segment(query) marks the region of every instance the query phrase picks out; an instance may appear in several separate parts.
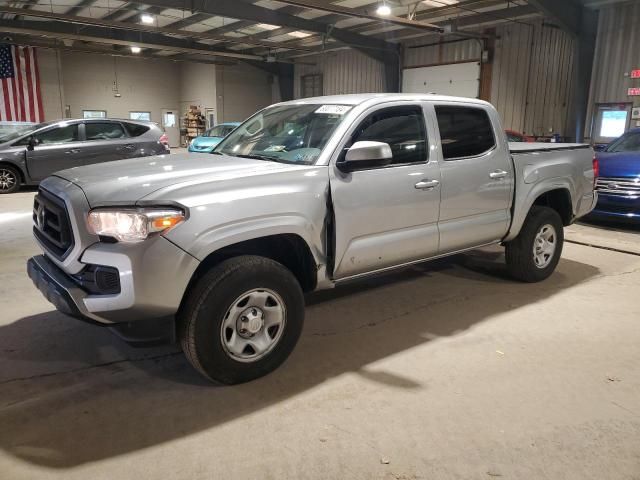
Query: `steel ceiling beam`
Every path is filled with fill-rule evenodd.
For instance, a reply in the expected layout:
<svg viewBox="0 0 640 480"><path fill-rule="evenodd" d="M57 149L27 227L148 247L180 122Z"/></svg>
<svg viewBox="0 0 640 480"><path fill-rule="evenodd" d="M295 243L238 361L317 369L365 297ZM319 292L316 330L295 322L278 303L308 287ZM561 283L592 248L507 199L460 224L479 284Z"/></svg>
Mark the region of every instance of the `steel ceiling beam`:
<svg viewBox="0 0 640 480"><path fill-rule="evenodd" d="M265 41L257 41L229 38L221 35L217 35L204 32L193 32L179 29L172 27L161 27L121 21L107 20L99 18L84 17L40 11L31 10L27 13L21 11L21 9L0 5L0 12L16 14L20 13L25 16L30 17L35 17L56 20L71 24L101 27L112 29L118 29L165 35L185 37L202 40L213 40L230 43L237 43L250 44L254 46L268 48L274 48L279 47L277 43ZM39 28L43 22L38 22ZM310 49L301 49L308 51Z"/></svg>
<svg viewBox="0 0 640 480"><path fill-rule="evenodd" d="M199 12L258 23L263 23L291 27L301 30L324 34L353 47L361 49L374 57L383 58L385 53L395 52L397 47L390 43L379 39L375 39L338 28L323 22L306 19L244 2L240 6L238 0L188 0L182 3L171 0L145 0L145 4L166 8L187 8L194 12Z"/></svg>
<svg viewBox="0 0 640 480"><path fill-rule="evenodd" d="M361 18L375 21L379 21L387 24L403 26L420 30L425 30L436 33L443 33L442 28L433 24L417 21L391 15L386 16L382 16L375 14L371 14L358 9L349 8L330 3L321 3L315 0L278 0L279 3L283 3L294 6L301 7L333 14L355 18Z"/></svg>
<svg viewBox="0 0 640 480"><path fill-rule="evenodd" d="M162 34L110 29L102 27L90 26L84 26L77 28L70 24L59 22L48 22L17 20L0 20L0 30L7 33L12 33L84 41L99 43L130 46L135 45L144 48L149 48L188 53L253 60L264 60L261 56L241 53L225 50L214 50L193 41L167 37Z"/></svg>
<svg viewBox="0 0 640 480"><path fill-rule="evenodd" d="M575 36L580 35L582 20L583 6L573 0L528 0L529 4L535 7L541 12L558 23L565 31Z"/></svg>

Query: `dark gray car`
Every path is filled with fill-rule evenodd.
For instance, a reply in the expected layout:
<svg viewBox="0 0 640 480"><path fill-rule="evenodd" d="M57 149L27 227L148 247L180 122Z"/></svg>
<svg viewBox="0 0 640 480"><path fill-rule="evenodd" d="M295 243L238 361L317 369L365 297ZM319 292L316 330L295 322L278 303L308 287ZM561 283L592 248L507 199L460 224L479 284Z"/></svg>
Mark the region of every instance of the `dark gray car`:
<svg viewBox="0 0 640 480"><path fill-rule="evenodd" d="M169 148L166 136L158 125L152 122L111 119L81 119L50 122L26 126L19 130L0 136L0 194L15 192L21 185L36 185L43 179L59 170L101 162L169 153Z"/></svg>

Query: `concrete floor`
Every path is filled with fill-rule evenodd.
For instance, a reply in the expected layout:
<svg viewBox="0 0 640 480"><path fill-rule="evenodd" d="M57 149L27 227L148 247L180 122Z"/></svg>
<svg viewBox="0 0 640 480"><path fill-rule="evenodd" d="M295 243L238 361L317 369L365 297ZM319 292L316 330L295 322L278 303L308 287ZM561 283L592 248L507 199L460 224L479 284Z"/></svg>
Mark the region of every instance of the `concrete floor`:
<svg viewBox="0 0 640 480"><path fill-rule="evenodd" d="M38 251L29 233L32 191L0 198L0 479L281 479L285 478L370 479L640 479L640 256L568 243L557 271L548 281L531 286L506 280L499 249L486 250L413 268L368 282L309 297L305 331L293 355L280 370L256 382L234 387L214 387L201 380L175 348L130 349L107 331L60 315L33 288L24 271L26 258ZM638 243L639 231L604 231L588 226L571 227L567 237L604 248Z"/></svg>

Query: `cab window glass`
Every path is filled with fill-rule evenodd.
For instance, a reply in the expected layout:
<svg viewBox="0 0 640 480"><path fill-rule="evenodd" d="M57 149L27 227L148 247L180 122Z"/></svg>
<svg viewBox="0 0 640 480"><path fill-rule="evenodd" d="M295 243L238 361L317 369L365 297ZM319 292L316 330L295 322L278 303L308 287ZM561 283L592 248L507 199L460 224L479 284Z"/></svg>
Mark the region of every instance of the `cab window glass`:
<svg viewBox="0 0 640 480"><path fill-rule="evenodd" d="M374 113L361 123L352 137L352 144L358 141L375 141L389 144L393 154L392 164L404 164L425 162L426 158L426 133L423 114L421 107L396 107L380 110Z"/></svg>
<svg viewBox="0 0 640 480"><path fill-rule="evenodd" d="M480 155L491 149L496 145L491 122L487 113L484 109L478 108L441 105L436 105L435 109L440 133L443 156L444 160L449 160Z"/></svg>
<svg viewBox="0 0 640 480"><path fill-rule="evenodd" d="M39 144L47 144L66 143L78 141L78 124L74 124L55 128L39 133L35 136Z"/></svg>
<svg viewBox="0 0 640 480"><path fill-rule="evenodd" d="M119 123L105 122L85 123L85 132L86 140L90 141L97 140L106 140L122 138L126 136L123 128Z"/></svg>

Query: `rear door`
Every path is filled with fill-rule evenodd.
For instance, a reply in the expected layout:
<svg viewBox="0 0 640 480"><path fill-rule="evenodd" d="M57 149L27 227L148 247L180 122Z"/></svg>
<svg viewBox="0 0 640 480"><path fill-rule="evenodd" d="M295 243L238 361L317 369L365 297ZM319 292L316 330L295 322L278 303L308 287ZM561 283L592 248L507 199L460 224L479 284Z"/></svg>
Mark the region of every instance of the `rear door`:
<svg viewBox="0 0 640 480"><path fill-rule="evenodd" d="M432 115L438 127L441 148L438 149L442 176L439 226L440 234L440 253L446 253L490 243L503 238L509 226L514 174L509 152L495 111L483 105L438 102L433 105Z"/></svg>
<svg viewBox="0 0 640 480"><path fill-rule="evenodd" d="M84 141L82 150L82 154L85 164L91 164L127 158L130 150L136 148L129 142L129 138L120 122L104 120L102 121L88 121L84 123Z"/></svg>
<svg viewBox="0 0 640 480"><path fill-rule="evenodd" d="M375 107L362 114L354 123L330 169L331 193L335 217L334 278L339 279L394 266L435 255L438 249L438 219L440 195L439 185L440 175L437 159L429 158L429 138L433 138L434 132L425 122L423 106L419 103L398 102ZM351 144L364 140L384 142L391 146L394 158L391 164L383 167L365 168L349 173L342 173L334 164ZM422 186L429 181L435 186L427 188Z"/></svg>
<svg viewBox="0 0 640 480"><path fill-rule="evenodd" d="M62 123L38 132L33 136L37 143L31 151L27 149L26 154L27 168L30 176L34 181L39 181L57 171L82 165L83 159L81 152L82 147L78 123ZM26 149L28 140L24 141Z"/></svg>

